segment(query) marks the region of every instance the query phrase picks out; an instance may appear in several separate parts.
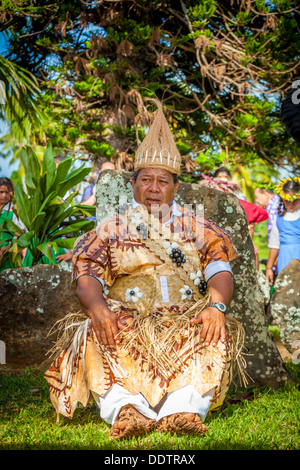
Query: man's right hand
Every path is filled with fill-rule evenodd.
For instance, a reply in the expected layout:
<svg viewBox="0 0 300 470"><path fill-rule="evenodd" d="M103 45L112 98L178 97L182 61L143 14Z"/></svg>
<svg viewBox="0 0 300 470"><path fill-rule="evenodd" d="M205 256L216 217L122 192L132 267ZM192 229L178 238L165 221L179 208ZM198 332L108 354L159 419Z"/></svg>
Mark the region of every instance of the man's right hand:
<svg viewBox="0 0 300 470"><path fill-rule="evenodd" d="M118 344L119 340L117 336L120 330L127 326L123 324L123 323L114 312L112 312L107 306L101 309L94 313L90 313L90 317L92 322L92 326L99 342L105 345L114 347Z"/></svg>
<svg viewBox="0 0 300 470"><path fill-rule="evenodd" d="M121 329L125 328L125 326L121 320L119 320L117 315L109 309L105 300L102 294L102 285L98 280L91 276L87 275L83 275L78 278L77 283L77 294L83 310L91 319L94 331L99 342L107 346L115 347L118 341L116 337Z"/></svg>

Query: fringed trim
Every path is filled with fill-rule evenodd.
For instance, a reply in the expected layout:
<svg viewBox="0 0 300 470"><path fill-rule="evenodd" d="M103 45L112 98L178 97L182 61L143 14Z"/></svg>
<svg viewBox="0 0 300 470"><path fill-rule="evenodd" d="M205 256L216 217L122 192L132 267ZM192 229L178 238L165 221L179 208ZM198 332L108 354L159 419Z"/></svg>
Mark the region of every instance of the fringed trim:
<svg viewBox="0 0 300 470"><path fill-rule="evenodd" d="M127 327L118 333L126 338L126 349L137 348L145 358L149 365L167 373L175 373L181 370L183 366L180 356L184 356L185 349L192 349L192 355L196 352L194 347L200 343L201 324L191 326L190 321L191 317L205 308L208 299L201 299L184 313L170 316L151 314L143 317L137 315ZM64 368L62 372L62 379L69 386L71 382L74 366L82 347L82 379L85 371L85 355L88 329L91 325L91 320L82 312L68 315L54 325L48 335L56 333L58 337L56 342L48 354L55 355L68 347L68 356L64 363ZM232 317L226 316L226 329L233 341L228 342L229 354L232 358L233 368L242 386L246 387L248 383L246 368L247 364L244 355L245 331L241 324ZM98 352L102 355L117 378L127 378L128 372L121 366L116 353L99 343L91 327L94 343ZM177 348L183 338L186 346Z"/></svg>
<svg viewBox="0 0 300 470"><path fill-rule="evenodd" d="M91 326L91 319L81 312L66 315L63 319L59 320L52 328L48 334L48 336L55 334L57 335L57 339L53 347L46 353L52 356L60 354L62 350L68 348L67 356L64 362L64 365L62 373L62 381L69 385L71 384L72 376L75 364L79 354L82 353L82 375L81 379L83 379L85 370L85 355L86 351L88 330ZM99 343L92 327L90 330L93 337L94 346L99 354L105 359L116 378L127 378L128 373L121 365L116 354L112 350L108 350L103 344Z"/></svg>
<svg viewBox="0 0 300 470"><path fill-rule="evenodd" d="M82 372L81 381L84 377L85 367L85 356L87 340L87 333L90 323L90 319L84 314L80 312L69 314L65 317L54 324L47 336L54 334L57 334L57 339L54 345L47 353L50 357L62 353L60 352L68 347L67 356L64 361L61 380L68 386L71 386L75 363L82 348Z"/></svg>
<svg viewBox="0 0 300 470"><path fill-rule="evenodd" d="M78 325L82 325L85 321L90 319L81 311L77 312L68 314L65 317L57 321L50 330L47 335L47 337L54 335L56 335L56 340L54 344L50 350L48 350L46 354L52 357L57 355L68 346L72 339L78 327Z"/></svg>
<svg viewBox="0 0 300 470"><path fill-rule="evenodd" d="M232 339L232 351L233 371L235 376L237 376L238 380L240 386L245 387L247 386L249 382L248 378L252 380L248 373L246 371L247 363L245 359L246 352L245 351L245 331L241 324L237 320L230 316L226 316L226 328L228 332Z"/></svg>

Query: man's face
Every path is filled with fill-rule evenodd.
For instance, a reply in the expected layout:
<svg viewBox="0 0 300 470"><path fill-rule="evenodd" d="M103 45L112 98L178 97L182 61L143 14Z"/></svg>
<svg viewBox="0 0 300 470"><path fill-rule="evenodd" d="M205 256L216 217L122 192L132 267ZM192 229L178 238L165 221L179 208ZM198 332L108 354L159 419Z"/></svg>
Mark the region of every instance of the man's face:
<svg viewBox="0 0 300 470"><path fill-rule="evenodd" d="M11 199L12 195L9 189L6 185L1 185L0 188L0 207L2 207L8 203Z"/></svg>
<svg viewBox="0 0 300 470"><path fill-rule="evenodd" d="M144 205L148 211L155 215L160 211L163 215L171 205L178 190L179 182L174 184L173 175L165 170L148 168L140 170L136 182L132 180L134 199L140 204Z"/></svg>

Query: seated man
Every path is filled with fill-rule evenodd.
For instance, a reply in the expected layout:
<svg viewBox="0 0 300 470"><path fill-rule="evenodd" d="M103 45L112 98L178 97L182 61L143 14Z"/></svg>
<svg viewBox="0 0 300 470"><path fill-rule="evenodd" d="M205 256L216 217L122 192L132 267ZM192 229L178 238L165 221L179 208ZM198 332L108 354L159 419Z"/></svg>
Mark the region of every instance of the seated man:
<svg viewBox="0 0 300 470"><path fill-rule="evenodd" d="M92 396L100 408L100 416L111 425L110 439L122 439L156 430L180 434L204 434L208 428L203 424L208 411L221 405L231 382L235 347L240 348L234 341L234 334L243 328L229 316L225 321L225 314L232 297L233 285L230 262L236 255L227 232L215 224L177 205L174 200L179 185L178 176L180 169L179 154L159 103L158 113L136 156L133 181L133 202L121 208L119 214L103 222L93 230L79 238L74 248L73 259L73 278L77 283L77 292L86 319L79 324L72 341L59 355L45 375L50 385L50 396L57 413L72 417L78 401L85 405Z"/></svg>

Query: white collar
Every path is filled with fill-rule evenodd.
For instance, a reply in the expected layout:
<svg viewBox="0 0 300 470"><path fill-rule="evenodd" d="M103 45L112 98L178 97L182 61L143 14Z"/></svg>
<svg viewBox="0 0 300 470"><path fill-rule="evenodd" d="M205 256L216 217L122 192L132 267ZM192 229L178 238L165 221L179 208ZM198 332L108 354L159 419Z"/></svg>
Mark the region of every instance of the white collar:
<svg viewBox="0 0 300 470"><path fill-rule="evenodd" d="M169 220L164 224L167 226L171 224L177 216L182 216L182 212L177 208L177 204L174 199L172 203L171 210L172 214ZM134 209L139 206L141 205L133 197L132 202L132 206Z"/></svg>
<svg viewBox="0 0 300 470"><path fill-rule="evenodd" d="M8 211L9 209L9 203L10 202L6 203L6 205L2 207L1 211L0 211L1 213L5 211ZM12 208L13 204L11 204L11 206L10 210L12 211Z"/></svg>

